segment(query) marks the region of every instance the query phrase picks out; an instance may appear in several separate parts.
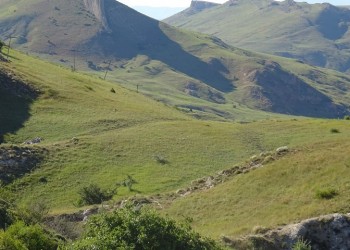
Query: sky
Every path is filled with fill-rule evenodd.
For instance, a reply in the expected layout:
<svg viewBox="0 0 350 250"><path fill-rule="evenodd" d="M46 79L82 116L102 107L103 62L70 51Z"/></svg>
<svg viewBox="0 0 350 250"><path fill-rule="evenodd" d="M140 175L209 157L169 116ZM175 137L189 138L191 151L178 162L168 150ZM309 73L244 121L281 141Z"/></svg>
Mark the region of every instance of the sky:
<svg viewBox="0 0 350 250"><path fill-rule="evenodd" d="M116 0L129 6L142 13L155 19L162 20L179 12L189 7L191 3L191 0ZM308 0L294 0L300 2L317 3L328 2L334 5L350 5L350 0ZM229 0L204 0L209 2L222 3L226 2Z"/></svg>
<svg viewBox="0 0 350 250"><path fill-rule="evenodd" d="M117 0L131 7L140 6L162 7L189 7L191 2L191 0ZM317 3L328 2L334 5L350 5L350 1L348 0L325 0L321 1L317 0L302 0L304 1L299 1L297 2L301 2L305 1L311 3ZM208 1L218 3L223 3L227 1L228 0L206 0Z"/></svg>

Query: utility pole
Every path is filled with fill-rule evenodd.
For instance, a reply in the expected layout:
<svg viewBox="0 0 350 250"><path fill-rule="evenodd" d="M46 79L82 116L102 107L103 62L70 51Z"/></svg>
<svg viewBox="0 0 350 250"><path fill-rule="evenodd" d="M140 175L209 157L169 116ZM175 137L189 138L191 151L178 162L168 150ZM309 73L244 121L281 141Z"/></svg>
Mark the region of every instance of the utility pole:
<svg viewBox="0 0 350 250"><path fill-rule="evenodd" d="M12 38L18 38L16 37L11 35L7 38L9 38L9 41L7 55L7 60L9 58L9 54L11 45Z"/></svg>
<svg viewBox="0 0 350 250"><path fill-rule="evenodd" d="M69 50L73 52L73 65L71 66L72 70L72 72L75 72L76 70L76 54L77 50L75 49L73 49Z"/></svg>
<svg viewBox="0 0 350 250"><path fill-rule="evenodd" d="M112 61L110 59L109 64L106 70L103 80L105 80L109 69L111 65Z"/></svg>
<svg viewBox="0 0 350 250"><path fill-rule="evenodd" d="M74 53L73 64L73 72L77 71L76 70L76 50L74 50L73 53Z"/></svg>

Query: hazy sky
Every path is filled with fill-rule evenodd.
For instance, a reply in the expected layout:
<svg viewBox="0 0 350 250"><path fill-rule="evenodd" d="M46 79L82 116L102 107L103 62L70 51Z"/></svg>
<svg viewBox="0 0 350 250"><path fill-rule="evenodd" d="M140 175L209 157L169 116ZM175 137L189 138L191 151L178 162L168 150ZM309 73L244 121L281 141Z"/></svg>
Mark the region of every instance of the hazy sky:
<svg viewBox="0 0 350 250"><path fill-rule="evenodd" d="M145 6L164 7L186 7L190 6L191 0L140 0L117 0L129 6ZM317 3L328 2L334 5L350 5L350 1L348 0L326 0L322 1L316 0L303 0L297 2L301 2L305 1L311 3ZM226 2L228 0L207 0L211 2L222 3Z"/></svg>

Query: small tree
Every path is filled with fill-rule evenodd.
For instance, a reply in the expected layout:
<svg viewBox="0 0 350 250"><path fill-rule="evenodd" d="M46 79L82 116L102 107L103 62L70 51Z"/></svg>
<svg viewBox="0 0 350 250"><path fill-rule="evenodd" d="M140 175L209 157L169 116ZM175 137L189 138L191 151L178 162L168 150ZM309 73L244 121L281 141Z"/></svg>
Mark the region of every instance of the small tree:
<svg viewBox="0 0 350 250"><path fill-rule="evenodd" d="M110 200L117 191L116 189L111 191L109 190L104 190L95 184L90 184L89 186L83 187L83 188L79 190L80 200L79 199L78 204L79 206L88 205L101 204L102 202Z"/></svg>

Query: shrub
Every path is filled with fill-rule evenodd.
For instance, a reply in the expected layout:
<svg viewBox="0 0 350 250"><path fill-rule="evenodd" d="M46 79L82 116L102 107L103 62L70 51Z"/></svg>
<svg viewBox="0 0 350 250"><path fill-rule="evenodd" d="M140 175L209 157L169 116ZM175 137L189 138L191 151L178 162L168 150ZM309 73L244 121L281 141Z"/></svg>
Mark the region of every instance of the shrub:
<svg viewBox="0 0 350 250"><path fill-rule="evenodd" d="M0 42L0 54L2 50L2 49L5 45L5 44L1 39Z"/></svg>
<svg viewBox="0 0 350 250"><path fill-rule="evenodd" d="M320 199L331 199L338 195L338 193L335 189L329 188L327 189L321 189L316 191L316 197Z"/></svg>
<svg viewBox="0 0 350 250"><path fill-rule="evenodd" d="M113 89L115 88L111 88L110 92L115 93L117 92Z"/></svg>
<svg viewBox="0 0 350 250"><path fill-rule="evenodd" d="M114 191L104 190L95 184L90 184L89 186L85 187L84 187L78 192L80 196L78 203L79 206L87 205L100 204L104 201L107 201L111 199L116 192L116 190Z"/></svg>
<svg viewBox="0 0 350 250"><path fill-rule="evenodd" d="M350 116L349 115L345 115L347 116L344 116L344 120L350 120Z"/></svg>
<svg viewBox="0 0 350 250"><path fill-rule="evenodd" d="M330 131L332 132L330 133L340 133L340 131L338 129L334 128L333 127Z"/></svg>
<svg viewBox="0 0 350 250"><path fill-rule="evenodd" d="M292 250L310 250L312 249L309 242L305 241L301 239L300 239L293 245Z"/></svg>
<svg viewBox="0 0 350 250"><path fill-rule="evenodd" d="M171 250L184 249L189 250L194 249L198 250L205 249L215 250L220 248L214 241L200 236L199 234L194 232L188 224L181 224L177 223L173 220L159 216L156 212L145 208L135 209L128 205L128 206L112 213L100 214L89 219L84 237L73 245L73 249L82 249L86 250L99 249L118 249L151 250L162 250L173 249Z"/></svg>
<svg viewBox="0 0 350 250"><path fill-rule="evenodd" d="M32 225L43 222L43 221L45 217L48 213L49 212L49 208L46 203L45 201L40 200L24 205L26 206L17 206L13 212L13 216L15 220L19 220L24 222L28 225Z"/></svg>
<svg viewBox="0 0 350 250"><path fill-rule="evenodd" d="M11 226L5 231L0 231L0 249L13 250L38 250L42 249L49 250L56 250L58 246L57 242L51 235L47 233L38 225L27 226L24 222L17 222Z"/></svg>
<svg viewBox="0 0 350 250"><path fill-rule="evenodd" d="M129 191L133 191L132 185L133 186L135 184L137 184L137 182L134 178L129 175L127 175L127 178L123 180L120 184L122 186L127 187Z"/></svg>

